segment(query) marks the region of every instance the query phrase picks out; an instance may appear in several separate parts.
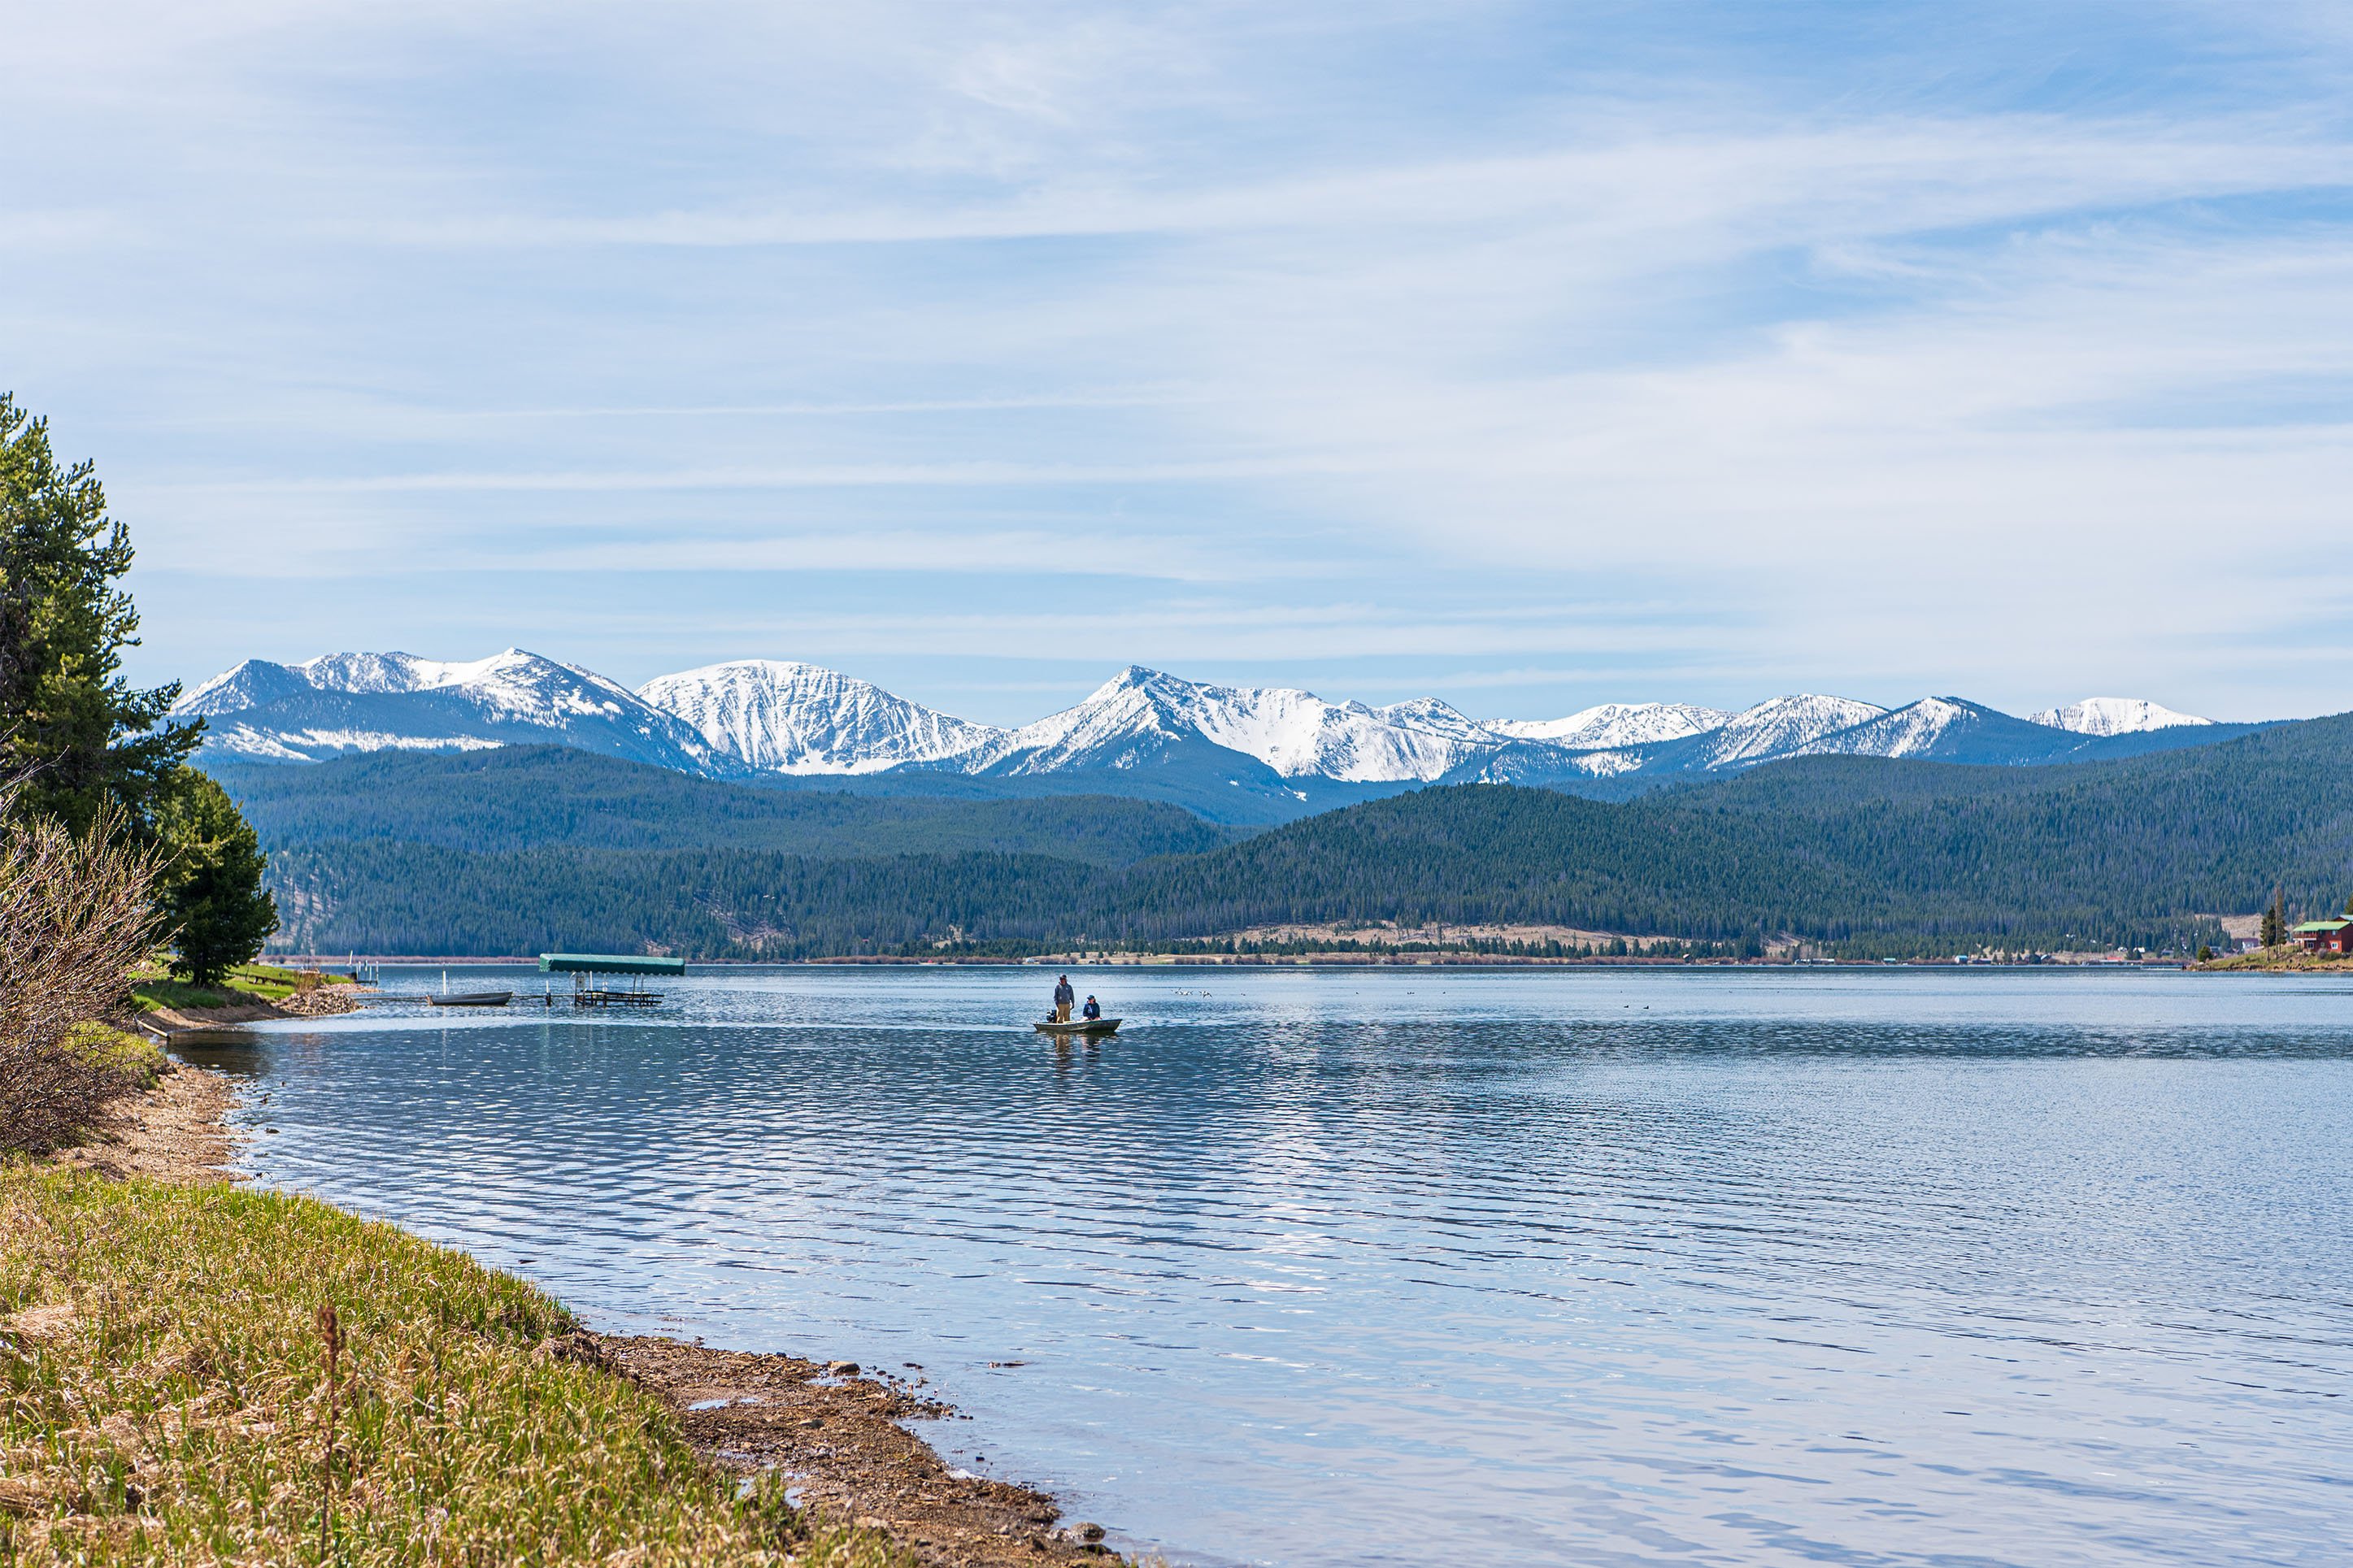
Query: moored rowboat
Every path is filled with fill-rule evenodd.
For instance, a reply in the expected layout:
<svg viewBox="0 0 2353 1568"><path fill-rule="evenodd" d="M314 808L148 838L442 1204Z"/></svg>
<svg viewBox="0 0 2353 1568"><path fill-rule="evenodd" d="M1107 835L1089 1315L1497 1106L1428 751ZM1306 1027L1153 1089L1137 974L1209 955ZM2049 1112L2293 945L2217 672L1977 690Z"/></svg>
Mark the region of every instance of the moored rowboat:
<svg viewBox="0 0 2353 1568"><path fill-rule="evenodd" d="M504 1006L510 1003L512 994L510 990L451 994L427 994L427 999L430 1005L438 1006Z"/></svg>

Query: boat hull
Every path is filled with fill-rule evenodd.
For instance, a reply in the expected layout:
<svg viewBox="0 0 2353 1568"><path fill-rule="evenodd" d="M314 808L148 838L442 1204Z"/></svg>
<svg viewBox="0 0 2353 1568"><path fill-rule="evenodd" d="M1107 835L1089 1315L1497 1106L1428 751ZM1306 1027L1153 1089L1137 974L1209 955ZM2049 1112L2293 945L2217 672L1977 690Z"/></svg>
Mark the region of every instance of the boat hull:
<svg viewBox="0 0 2353 1568"><path fill-rule="evenodd" d="M1103 1018L1095 1020L1075 1019L1066 1022L1039 1022L1032 1026L1040 1034L1055 1034L1108 1035L1116 1031L1123 1020L1117 1018Z"/></svg>
<svg viewBox="0 0 2353 1568"><path fill-rule="evenodd" d="M506 1006L512 999L512 992L502 991L444 995L429 995L426 998L431 1005L449 1007L456 1006Z"/></svg>

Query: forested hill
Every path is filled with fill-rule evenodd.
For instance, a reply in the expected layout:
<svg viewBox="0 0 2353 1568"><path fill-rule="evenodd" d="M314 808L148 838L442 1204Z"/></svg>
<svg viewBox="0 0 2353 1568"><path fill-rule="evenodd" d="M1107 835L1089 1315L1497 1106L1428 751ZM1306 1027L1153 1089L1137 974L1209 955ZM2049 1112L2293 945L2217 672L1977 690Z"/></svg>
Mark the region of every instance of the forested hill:
<svg viewBox="0 0 2353 1568"><path fill-rule="evenodd" d="M765 849L820 858L954 852L1039 853L1113 866L1161 855L1200 853L1235 841L1240 831L1209 824L1174 805L1103 796L990 799L870 795L845 791L750 786L716 782L568 746L508 746L465 752L382 752L312 764L287 765L208 760L206 764L271 849L350 841L392 841L479 852L504 852L554 846L586 849Z"/></svg>
<svg viewBox="0 0 2353 1568"><path fill-rule="evenodd" d="M788 957L962 945L1156 944L1268 923L1384 920L1539 922L1714 940L1789 933L1862 953L1947 952L1977 946L2181 945L2219 935L2206 916L2255 910L2277 882L2302 909L2336 909L2353 888L2353 716L2281 727L2210 747L2045 772L1849 758L1799 759L1717 784L1615 805L1495 784L1425 790L1313 817L1225 847L1112 867L1022 852L819 857L745 847L613 850L545 846L492 854L408 840L283 847L274 870L296 944L324 951L525 952L556 945L627 949L652 944L704 956Z"/></svg>
<svg viewBox="0 0 2353 1568"><path fill-rule="evenodd" d="M2044 772L1844 757L1798 759L1724 782L1615 805L1482 786L1425 792L1304 820L1205 858L1141 865L1128 880L1130 916L1152 926L1159 909L1192 931L1330 920L1545 921L1704 938L1786 932L1879 951L1948 951L1978 942L2044 948L2111 942L2168 945L2198 937L2194 916L2256 910L2277 884L2304 910L2337 910L2353 889L2353 715L2268 731L2211 748Z"/></svg>

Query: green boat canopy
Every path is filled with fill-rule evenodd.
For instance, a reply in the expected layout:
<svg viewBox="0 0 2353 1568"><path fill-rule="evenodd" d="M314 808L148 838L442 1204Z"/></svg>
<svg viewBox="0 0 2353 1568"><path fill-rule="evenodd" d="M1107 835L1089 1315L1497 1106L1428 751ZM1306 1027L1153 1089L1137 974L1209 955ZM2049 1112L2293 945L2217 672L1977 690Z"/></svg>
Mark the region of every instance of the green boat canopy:
<svg viewBox="0 0 2353 1568"><path fill-rule="evenodd" d="M646 974L683 975L686 972L686 962L681 959L632 955L563 953L541 953L537 963L541 973L594 973L614 974Z"/></svg>

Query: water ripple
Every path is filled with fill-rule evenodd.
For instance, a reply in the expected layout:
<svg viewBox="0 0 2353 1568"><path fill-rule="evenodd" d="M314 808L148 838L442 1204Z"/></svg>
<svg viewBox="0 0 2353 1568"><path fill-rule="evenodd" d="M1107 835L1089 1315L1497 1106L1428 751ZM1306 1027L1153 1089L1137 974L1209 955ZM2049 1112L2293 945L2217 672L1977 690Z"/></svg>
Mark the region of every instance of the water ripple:
<svg viewBox="0 0 2353 1568"><path fill-rule="evenodd" d="M251 1159L264 1179L396 1219L538 1279L601 1325L923 1367L976 1421L934 1433L956 1463L1033 1480L1179 1563L1455 1563L2253 1564L2334 1561L2352 1532L2353 1368L2353 986L2328 979L2262 985L2144 973L1124 971L1076 976L1131 1020L1114 1042L1059 1051L1023 1024L1042 1004L1037 971L709 971L642 1018L380 1013L268 1032L217 1057L262 1089ZM465 970L451 984L513 984L511 971Z"/></svg>

